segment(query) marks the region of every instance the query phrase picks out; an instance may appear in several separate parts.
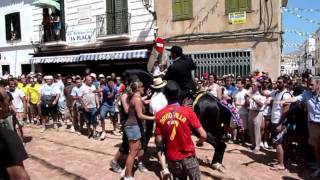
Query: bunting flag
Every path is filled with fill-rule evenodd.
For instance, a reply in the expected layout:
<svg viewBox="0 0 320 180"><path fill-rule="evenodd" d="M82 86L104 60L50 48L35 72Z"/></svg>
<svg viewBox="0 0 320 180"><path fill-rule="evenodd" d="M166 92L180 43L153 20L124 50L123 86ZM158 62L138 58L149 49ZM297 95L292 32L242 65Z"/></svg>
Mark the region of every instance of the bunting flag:
<svg viewBox="0 0 320 180"><path fill-rule="evenodd" d="M301 15L297 13L295 13L297 12L292 10L286 9L284 9L284 11L289 13L304 21L318 25L320 25L320 21L316 21L316 20L304 17Z"/></svg>
<svg viewBox="0 0 320 180"><path fill-rule="evenodd" d="M311 9L297 8L292 8L286 7L282 9L285 11L298 11L311 12L315 12L320 13L320 9L313 9L309 8Z"/></svg>
<svg viewBox="0 0 320 180"><path fill-rule="evenodd" d="M307 32L301 32L296 30L290 29L285 29L284 32L291 33L295 34L299 36L311 38L313 37L313 33Z"/></svg>
<svg viewBox="0 0 320 180"><path fill-rule="evenodd" d="M283 47L290 48L299 48L303 45L296 43L283 43L283 45L282 43Z"/></svg>

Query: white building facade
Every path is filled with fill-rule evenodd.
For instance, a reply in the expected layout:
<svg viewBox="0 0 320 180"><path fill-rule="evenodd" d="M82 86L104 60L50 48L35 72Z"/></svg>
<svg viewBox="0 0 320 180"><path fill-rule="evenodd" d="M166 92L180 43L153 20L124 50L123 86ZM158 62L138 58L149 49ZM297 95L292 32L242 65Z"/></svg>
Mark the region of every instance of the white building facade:
<svg viewBox="0 0 320 180"><path fill-rule="evenodd" d="M295 74L299 72L299 67L298 60L299 60L295 54L288 54L290 55L286 55L282 57L281 66L281 75L286 75L284 74L291 75Z"/></svg>
<svg viewBox="0 0 320 180"><path fill-rule="evenodd" d="M32 69L30 63L30 58L32 57L33 49L32 43L33 39L32 35L33 31L32 12L32 0L2 0L0 3L0 67L0 75L11 74L17 76L23 73L29 73Z"/></svg>
<svg viewBox="0 0 320 180"><path fill-rule="evenodd" d="M152 48L155 33L154 16L147 9L144 5L142 0L93 0L89 1L77 0L60 0L60 7L53 7L47 8L46 6L36 5L33 9L33 22L34 26L33 37L38 43L38 51L34 55L30 62L35 65L38 70L43 71L52 70L53 67L57 69L64 68L69 72L76 72L75 68L82 68L89 67L97 71L104 71L108 66L110 70L118 67L121 71L126 63L134 65L136 63L141 65L147 63L147 56ZM45 14L55 17L56 16L60 24L59 34L55 34L56 30L47 31L49 26L45 26ZM55 25L50 26L53 30Z"/></svg>

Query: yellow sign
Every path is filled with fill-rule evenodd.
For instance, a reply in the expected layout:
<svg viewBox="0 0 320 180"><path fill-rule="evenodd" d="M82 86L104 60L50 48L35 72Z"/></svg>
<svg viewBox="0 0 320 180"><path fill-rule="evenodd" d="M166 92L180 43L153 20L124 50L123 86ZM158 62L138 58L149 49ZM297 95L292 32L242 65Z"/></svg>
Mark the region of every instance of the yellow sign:
<svg viewBox="0 0 320 180"><path fill-rule="evenodd" d="M245 24L246 22L246 12L244 11L242 12L237 12L229 13L229 23L232 24Z"/></svg>

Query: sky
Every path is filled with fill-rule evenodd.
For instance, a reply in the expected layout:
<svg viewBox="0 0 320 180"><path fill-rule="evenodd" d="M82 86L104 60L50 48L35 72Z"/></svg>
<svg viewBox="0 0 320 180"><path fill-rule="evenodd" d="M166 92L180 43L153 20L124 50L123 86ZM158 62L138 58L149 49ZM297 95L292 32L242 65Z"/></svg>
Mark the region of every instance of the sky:
<svg viewBox="0 0 320 180"><path fill-rule="evenodd" d="M300 19L294 15L293 15L288 12L283 11L283 30L295 30L301 32L308 32L312 33L316 31L320 26L320 25L319 25L304 21L304 20ZM318 12L293 11L296 13L300 15L304 18L306 18L314 20L320 23L320 0L289 0L288 3L287 7L290 8L294 8L315 9L319 9L319 12ZM284 43L291 44L301 44L308 38L306 37L299 36L297 35L292 33L286 32L285 31L284 38ZM294 51L298 49L299 48L293 47L284 47L283 52L286 54Z"/></svg>

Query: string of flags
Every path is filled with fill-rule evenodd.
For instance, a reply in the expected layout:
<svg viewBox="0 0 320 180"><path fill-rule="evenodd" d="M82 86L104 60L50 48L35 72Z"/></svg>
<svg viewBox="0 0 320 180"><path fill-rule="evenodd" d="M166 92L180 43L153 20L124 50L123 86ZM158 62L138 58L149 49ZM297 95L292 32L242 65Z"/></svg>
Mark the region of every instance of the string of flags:
<svg viewBox="0 0 320 180"><path fill-rule="evenodd" d="M296 11L288 9L284 9L284 11L289 13L304 21L318 25L320 25L320 21L316 21L316 20L304 17L301 15L297 13L296 12Z"/></svg>
<svg viewBox="0 0 320 180"><path fill-rule="evenodd" d="M296 30L290 29L285 29L284 32L288 33L292 33L298 35L299 36L306 37L310 38L313 37L313 33L307 32L301 32Z"/></svg>
<svg viewBox="0 0 320 180"><path fill-rule="evenodd" d="M295 43L283 43L283 45L282 43L283 47L292 48L297 48L301 47L301 44Z"/></svg>
<svg viewBox="0 0 320 180"><path fill-rule="evenodd" d="M292 8L286 7L282 9L285 11L297 11L312 12L316 12L320 13L320 9L315 9L309 8L311 9L297 8Z"/></svg>

